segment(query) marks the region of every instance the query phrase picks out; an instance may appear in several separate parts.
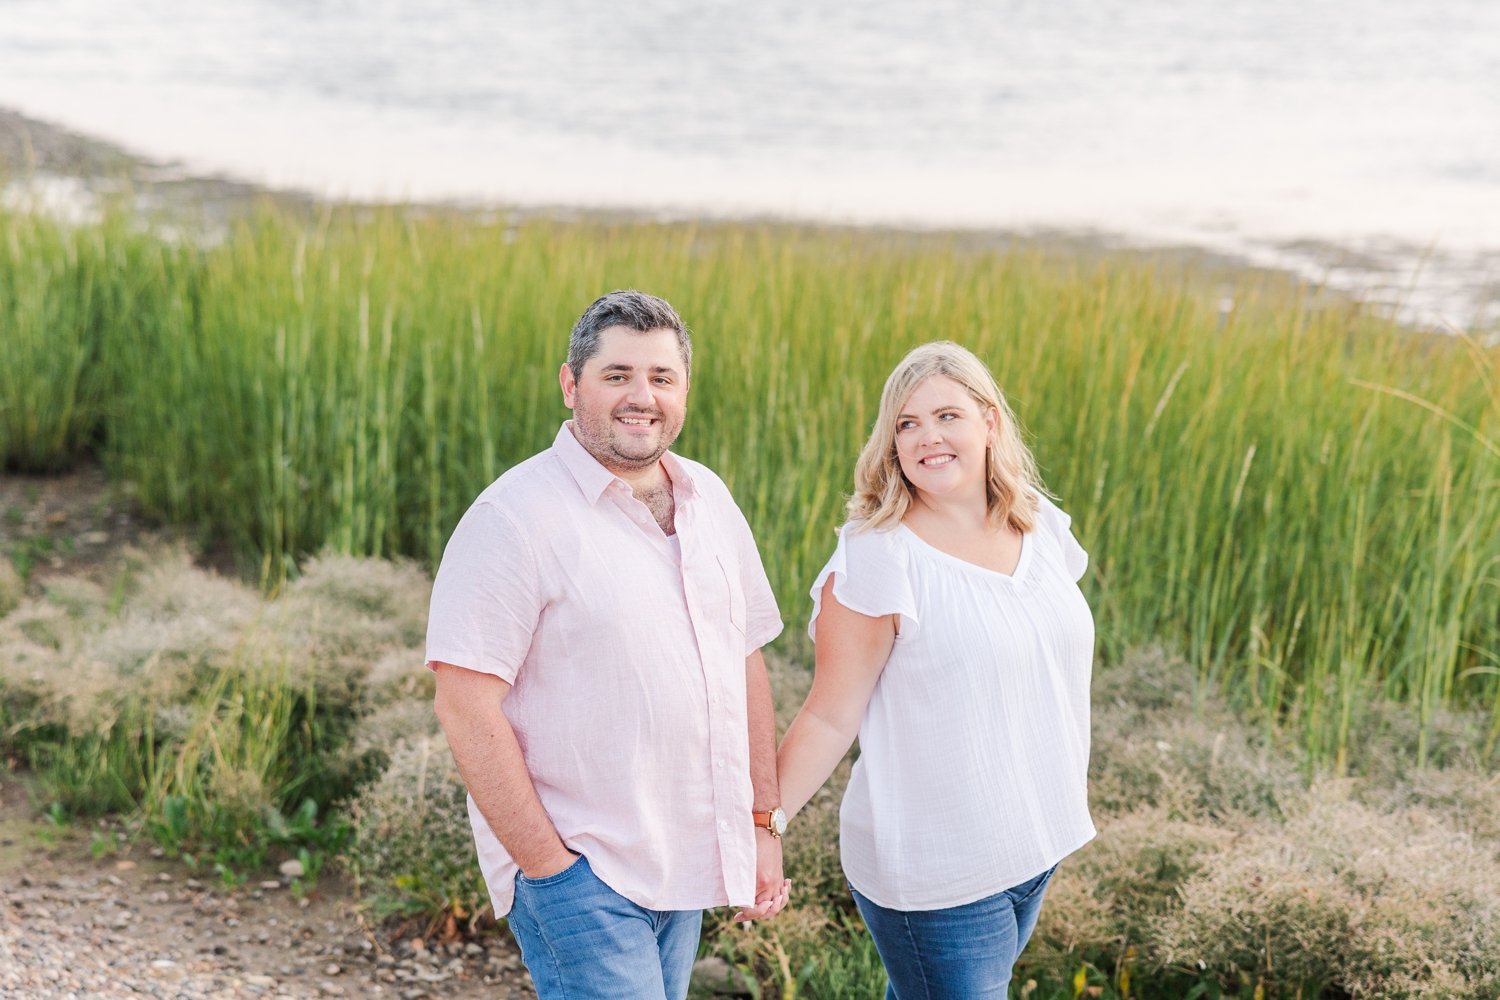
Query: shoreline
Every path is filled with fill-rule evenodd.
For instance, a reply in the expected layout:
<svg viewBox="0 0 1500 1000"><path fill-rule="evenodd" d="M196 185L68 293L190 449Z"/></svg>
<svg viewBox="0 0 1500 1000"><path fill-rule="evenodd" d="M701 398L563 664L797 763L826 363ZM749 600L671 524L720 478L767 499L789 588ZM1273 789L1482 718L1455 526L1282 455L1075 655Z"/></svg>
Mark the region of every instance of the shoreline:
<svg viewBox="0 0 1500 1000"><path fill-rule="evenodd" d="M1159 239L1110 231L1106 228L1031 227L1017 229L823 220L765 213L717 213L665 208L624 208L544 203L523 204L465 199L398 201L333 198L302 189L262 185L222 173L196 171L182 161L152 159L112 142L0 106L0 207L37 211L78 223L97 218L110 201L125 197L140 216L174 225L188 218L209 234L268 199L279 206L307 211L321 206L392 207L524 220L755 225L861 234L877 240L933 242L976 251L1017 249L1091 264L1115 256L1194 274L1232 308L1232 288L1248 276L1301 289L1316 302L1356 302L1422 332L1493 334L1500 329L1500 252L1484 253L1461 268L1430 248L1395 244L1382 255L1317 238L1286 241L1257 251L1184 239ZM1440 270L1447 277L1438 291L1416 287L1425 261L1447 260ZM1442 316L1466 299L1474 324L1459 328ZM1417 274L1403 281L1397 260L1417 260Z"/></svg>

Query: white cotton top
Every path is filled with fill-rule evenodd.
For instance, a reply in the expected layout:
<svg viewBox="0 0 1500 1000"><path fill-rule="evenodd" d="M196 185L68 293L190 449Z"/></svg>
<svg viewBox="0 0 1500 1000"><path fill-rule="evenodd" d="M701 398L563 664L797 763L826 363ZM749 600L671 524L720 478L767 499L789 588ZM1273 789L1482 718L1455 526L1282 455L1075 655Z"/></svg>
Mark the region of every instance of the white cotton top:
<svg viewBox="0 0 1500 1000"><path fill-rule="evenodd" d="M899 634L874 689L859 732L859 752L841 808L841 853L844 872L855 889L882 907L906 910L942 909L983 899L1044 872L1094 837L1086 786L1090 736L1089 692L1094 640L1093 617L1076 583L1086 569L1087 555L1071 534L1068 516L1043 496L1036 529L1024 536L1018 564L1009 576L968 563L928 545L903 524L889 530L856 531L856 522L843 526L837 547L812 588L814 609L809 631L814 637L823 584L833 573L835 594L842 605L871 617L899 613Z"/></svg>

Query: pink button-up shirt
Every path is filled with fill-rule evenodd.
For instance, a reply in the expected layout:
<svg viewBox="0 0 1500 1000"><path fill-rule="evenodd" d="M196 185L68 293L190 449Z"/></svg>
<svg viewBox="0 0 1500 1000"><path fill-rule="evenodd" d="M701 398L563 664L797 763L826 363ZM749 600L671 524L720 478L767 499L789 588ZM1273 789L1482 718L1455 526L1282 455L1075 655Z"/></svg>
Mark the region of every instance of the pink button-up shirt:
<svg viewBox="0 0 1500 1000"><path fill-rule="evenodd" d="M502 708L513 726L541 802L568 848L586 855L595 874L621 895L652 910L679 910L754 903L755 853L749 768L745 657L780 633L780 615L747 523L721 480L703 465L668 454L661 459L674 488L676 546L630 489L584 450L565 422L551 448L510 469L484 491L464 516L448 543L433 589L426 659L493 674L514 685ZM469 797L469 811L480 863L498 917L510 911L518 868Z"/></svg>

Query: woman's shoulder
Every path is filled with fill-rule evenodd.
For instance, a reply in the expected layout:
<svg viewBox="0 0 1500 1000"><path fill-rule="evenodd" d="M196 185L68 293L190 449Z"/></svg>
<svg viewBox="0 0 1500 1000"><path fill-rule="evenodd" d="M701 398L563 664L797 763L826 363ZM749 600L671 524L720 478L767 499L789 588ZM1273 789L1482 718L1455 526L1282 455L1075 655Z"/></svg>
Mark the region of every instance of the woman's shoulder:
<svg viewBox="0 0 1500 1000"><path fill-rule="evenodd" d="M1036 491L1035 495L1038 501L1036 523L1033 530L1054 540L1062 556L1064 566L1070 577L1076 581L1082 577L1088 562L1088 555L1079 543L1072 530L1072 519L1055 501L1044 493Z"/></svg>
<svg viewBox="0 0 1500 1000"><path fill-rule="evenodd" d="M1031 494L1036 501L1034 529L1046 530L1053 533L1069 530L1072 519L1052 497L1038 489L1032 489Z"/></svg>
<svg viewBox="0 0 1500 1000"><path fill-rule="evenodd" d="M864 520L850 520L840 527L838 533L837 554L848 571L862 573L905 570L908 558L899 522L876 526Z"/></svg>
<svg viewBox="0 0 1500 1000"><path fill-rule="evenodd" d="M903 534L901 522L895 521L877 526L866 520L851 519L839 528L840 543L843 547L867 552L896 551L903 547Z"/></svg>

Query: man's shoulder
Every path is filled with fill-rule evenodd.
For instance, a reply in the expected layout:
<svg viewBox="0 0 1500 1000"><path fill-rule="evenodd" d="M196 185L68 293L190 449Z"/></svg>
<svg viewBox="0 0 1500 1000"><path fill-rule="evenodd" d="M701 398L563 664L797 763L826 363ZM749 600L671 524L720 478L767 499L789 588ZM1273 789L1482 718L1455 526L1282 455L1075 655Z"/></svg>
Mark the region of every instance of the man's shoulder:
<svg viewBox="0 0 1500 1000"><path fill-rule="evenodd" d="M730 489L721 477L710 468L702 463L674 453L674 457L690 477L696 490L704 496L716 502L734 502Z"/></svg>
<svg viewBox="0 0 1500 1000"><path fill-rule="evenodd" d="M559 501L559 487L566 476L566 471L552 449L548 448L510 467L486 487L474 501L474 505L489 504L503 511L514 511L535 506L554 507Z"/></svg>

